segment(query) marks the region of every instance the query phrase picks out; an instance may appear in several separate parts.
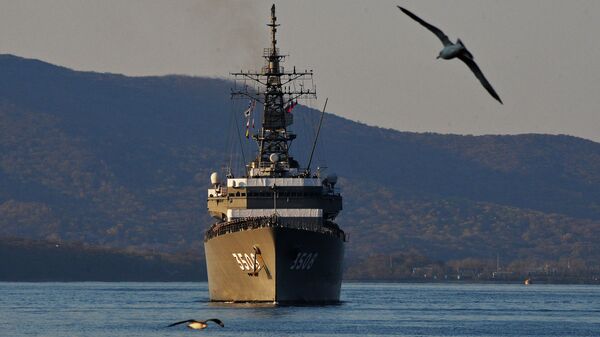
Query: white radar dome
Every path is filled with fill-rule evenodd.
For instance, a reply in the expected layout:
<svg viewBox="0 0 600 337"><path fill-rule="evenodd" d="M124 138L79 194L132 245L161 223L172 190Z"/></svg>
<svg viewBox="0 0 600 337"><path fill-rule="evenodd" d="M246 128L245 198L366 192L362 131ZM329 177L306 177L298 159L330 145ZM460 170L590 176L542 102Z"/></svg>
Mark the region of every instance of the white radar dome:
<svg viewBox="0 0 600 337"><path fill-rule="evenodd" d="M269 156L269 160L273 163L277 163L279 160L279 155L277 153L273 153Z"/></svg>
<svg viewBox="0 0 600 337"><path fill-rule="evenodd" d="M212 172L210 176L210 180L212 185L216 185L219 184L219 177L217 172Z"/></svg>

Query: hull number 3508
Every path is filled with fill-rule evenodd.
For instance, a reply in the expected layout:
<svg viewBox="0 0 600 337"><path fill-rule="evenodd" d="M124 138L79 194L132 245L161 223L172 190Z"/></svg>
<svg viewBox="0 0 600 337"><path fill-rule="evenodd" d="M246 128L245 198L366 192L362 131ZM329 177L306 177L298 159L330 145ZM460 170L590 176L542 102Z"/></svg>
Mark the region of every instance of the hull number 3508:
<svg viewBox="0 0 600 337"><path fill-rule="evenodd" d="M253 253L249 254L245 253L244 254L240 253L232 253L232 254L236 261L240 269L246 271L252 270L256 270L260 269L260 264ZM256 262L256 267L255 265Z"/></svg>
<svg viewBox="0 0 600 337"><path fill-rule="evenodd" d="M295 259L290 266L290 270L310 270L312 267L315 261L318 256L318 253L314 252L315 253L298 252Z"/></svg>

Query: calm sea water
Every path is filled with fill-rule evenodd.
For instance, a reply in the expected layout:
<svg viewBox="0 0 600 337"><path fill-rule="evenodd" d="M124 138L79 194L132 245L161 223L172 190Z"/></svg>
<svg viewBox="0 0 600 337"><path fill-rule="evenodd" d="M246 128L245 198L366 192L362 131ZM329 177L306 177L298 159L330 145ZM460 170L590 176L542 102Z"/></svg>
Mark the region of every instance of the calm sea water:
<svg viewBox="0 0 600 337"><path fill-rule="evenodd" d="M192 334L219 336L504 336L600 336L600 286L545 285L449 284L391 284L345 283L342 292L343 303L339 305L311 307L284 307L212 304L208 302L207 283L0 283L0 336L186 336ZM189 330L183 325L165 329L169 323L190 318L203 319L214 317L222 319L225 323L225 329L214 325L203 331Z"/></svg>

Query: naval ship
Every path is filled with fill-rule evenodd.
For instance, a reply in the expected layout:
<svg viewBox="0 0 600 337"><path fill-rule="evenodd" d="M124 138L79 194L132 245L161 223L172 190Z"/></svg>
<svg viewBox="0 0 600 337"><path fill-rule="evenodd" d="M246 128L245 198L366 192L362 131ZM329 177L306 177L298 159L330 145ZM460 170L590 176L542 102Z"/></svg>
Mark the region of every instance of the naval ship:
<svg viewBox="0 0 600 337"><path fill-rule="evenodd" d="M244 166L245 175L236 178L229 172L222 182L216 171L211 174L211 186L208 190L208 213L217 220L205 233L204 242L210 300L224 302L324 303L339 302L342 277L342 265L346 235L334 221L342 208L342 198L335 186L337 179L335 173L326 176L317 170L313 173L309 167L313 155L305 168L288 153L291 143L297 136L288 129L293 122L293 114L289 112L298 99L316 98L316 88L291 84L308 79L312 82L312 71L287 71L282 65L285 56L278 51L276 35L278 25L273 4L269 23L271 46L264 49L265 64L260 71L232 73L235 78L254 83L254 87L243 86L240 90L232 89L232 98L246 98L262 107L262 122L251 134L258 146L256 157Z"/></svg>

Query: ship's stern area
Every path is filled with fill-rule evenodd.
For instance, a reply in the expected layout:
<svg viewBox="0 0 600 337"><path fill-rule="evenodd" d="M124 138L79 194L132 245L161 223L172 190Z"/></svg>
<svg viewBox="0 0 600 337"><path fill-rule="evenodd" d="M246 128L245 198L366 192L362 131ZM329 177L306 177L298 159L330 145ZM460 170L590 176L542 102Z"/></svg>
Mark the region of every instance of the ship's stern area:
<svg viewBox="0 0 600 337"><path fill-rule="evenodd" d="M249 218L215 224L205 234L205 251L211 301L232 302L271 302L281 304L292 303L318 304L339 302L342 277L342 265L344 249L345 234L334 223L316 224L279 218L274 216Z"/></svg>

